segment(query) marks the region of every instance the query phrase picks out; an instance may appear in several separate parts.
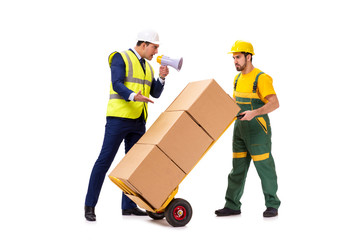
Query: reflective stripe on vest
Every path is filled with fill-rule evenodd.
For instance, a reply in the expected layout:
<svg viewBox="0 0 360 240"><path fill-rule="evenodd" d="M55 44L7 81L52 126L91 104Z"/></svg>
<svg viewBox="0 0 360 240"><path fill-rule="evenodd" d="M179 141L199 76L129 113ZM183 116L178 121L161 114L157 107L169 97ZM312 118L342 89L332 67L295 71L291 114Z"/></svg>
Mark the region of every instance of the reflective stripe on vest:
<svg viewBox="0 0 360 240"><path fill-rule="evenodd" d="M145 74L142 68L138 58L132 51L128 50L120 53L125 63L126 69L125 67L126 73L124 81L124 85L131 90L136 93L140 91L144 97L149 97L150 93L151 84L154 76L154 72L151 66L146 62L146 67ZM123 97L113 90L112 82L110 85L110 96L108 104L107 112L107 116L111 116L134 119L139 118L143 112L144 114L145 122L147 118L147 103L124 100ZM118 52L113 52L109 57L109 64L111 67L113 56Z"/></svg>

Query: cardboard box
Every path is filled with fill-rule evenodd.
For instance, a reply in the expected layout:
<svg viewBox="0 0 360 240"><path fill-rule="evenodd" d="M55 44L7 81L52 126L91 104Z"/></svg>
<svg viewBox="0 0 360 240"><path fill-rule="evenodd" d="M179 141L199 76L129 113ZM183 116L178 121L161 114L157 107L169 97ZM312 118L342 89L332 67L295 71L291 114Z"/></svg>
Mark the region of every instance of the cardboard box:
<svg viewBox="0 0 360 240"><path fill-rule="evenodd" d="M143 136L139 139L138 144L155 144L186 174L190 172L214 140L184 111L174 111L172 112L163 112Z"/></svg>
<svg viewBox="0 0 360 240"><path fill-rule="evenodd" d="M199 81L189 83L184 89L166 110L167 112L172 111L187 111L192 117L214 140L218 139L240 110L239 106L236 103L217 83L214 79Z"/></svg>
<svg viewBox="0 0 360 240"><path fill-rule="evenodd" d="M201 158L215 140L217 140L233 120L240 109L232 98L222 90L222 88L213 79L189 83L181 93L159 117L137 143L130 150L110 174L110 176L121 180L122 184L126 185L125 191L131 199L141 207L151 211L161 208L170 195Z"/></svg>
<svg viewBox="0 0 360 240"><path fill-rule="evenodd" d="M145 144L135 144L110 174L110 176L116 177L122 181L136 193L143 197L150 205L156 209L161 207L171 193L179 184L185 176L185 173L178 168L157 146Z"/></svg>

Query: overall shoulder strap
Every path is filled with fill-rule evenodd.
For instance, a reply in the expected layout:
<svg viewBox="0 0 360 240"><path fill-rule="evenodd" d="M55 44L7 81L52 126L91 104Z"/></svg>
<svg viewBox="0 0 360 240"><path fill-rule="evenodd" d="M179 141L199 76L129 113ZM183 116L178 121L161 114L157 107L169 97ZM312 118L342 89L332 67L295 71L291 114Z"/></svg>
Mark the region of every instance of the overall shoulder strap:
<svg viewBox="0 0 360 240"><path fill-rule="evenodd" d="M259 73L258 73L255 79L253 87L253 93L256 93L258 80L259 76L265 72L261 72Z"/></svg>
<svg viewBox="0 0 360 240"><path fill-rule="evenodd" d="M241 74L242 73L239 73L235 81L234 87L234 91L236 91L237 83L239 78Z"/></svg>

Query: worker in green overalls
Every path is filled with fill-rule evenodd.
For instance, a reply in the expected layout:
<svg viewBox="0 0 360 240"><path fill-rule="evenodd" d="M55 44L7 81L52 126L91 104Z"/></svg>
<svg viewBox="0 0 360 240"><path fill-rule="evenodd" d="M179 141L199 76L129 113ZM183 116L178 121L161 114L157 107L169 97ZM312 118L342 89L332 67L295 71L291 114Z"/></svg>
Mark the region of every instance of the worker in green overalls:
<svg viewBox="0 0 360 240"><path fill-rule="evenodd" d="M274 160L271 151L271 130L269 118L267 114L273 111L279 107L279 103L272 84L272 78L253 66L252 59L254 52L252 44L244 41L236 41L231 50L235 64L236 70L241 72L234 78L234 98L241 109L235 122L233 137L233 168L228 177L228 186L225 199L226 199L225 208L214 211L217 216L222 216L237 215L241 213L241 204L240 199L243 193L246 177L252 159L261 180L263 193L265 197L265 204L267 208L263 214L264 217L273 217L278 215L278 209L280 205L280 201L276 193L278 188Z"/></svg>

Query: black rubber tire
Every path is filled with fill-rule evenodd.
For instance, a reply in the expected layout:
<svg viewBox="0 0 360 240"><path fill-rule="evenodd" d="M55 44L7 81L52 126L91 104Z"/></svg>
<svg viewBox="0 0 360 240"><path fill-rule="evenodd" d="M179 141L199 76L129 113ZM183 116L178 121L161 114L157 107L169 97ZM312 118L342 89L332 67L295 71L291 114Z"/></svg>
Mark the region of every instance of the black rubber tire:
<svg viewBox="0 0 360 240"><path fill-rule="evenodd" d="M191 219L192 215L192 208L190 204L185 200L180 198L176 199L173 199L166 209L165 213L165 217L168 223L174 227L182 227L186 225Z"/></svg>
<svg viewBox="0 0 360 240"><path fill-rule="evenodd" d="M164 212L160 213L156 213L148 211L146 211L149 216L150 217L155 220L160 220L164 218L165 217L165 213Z"/></svg>

